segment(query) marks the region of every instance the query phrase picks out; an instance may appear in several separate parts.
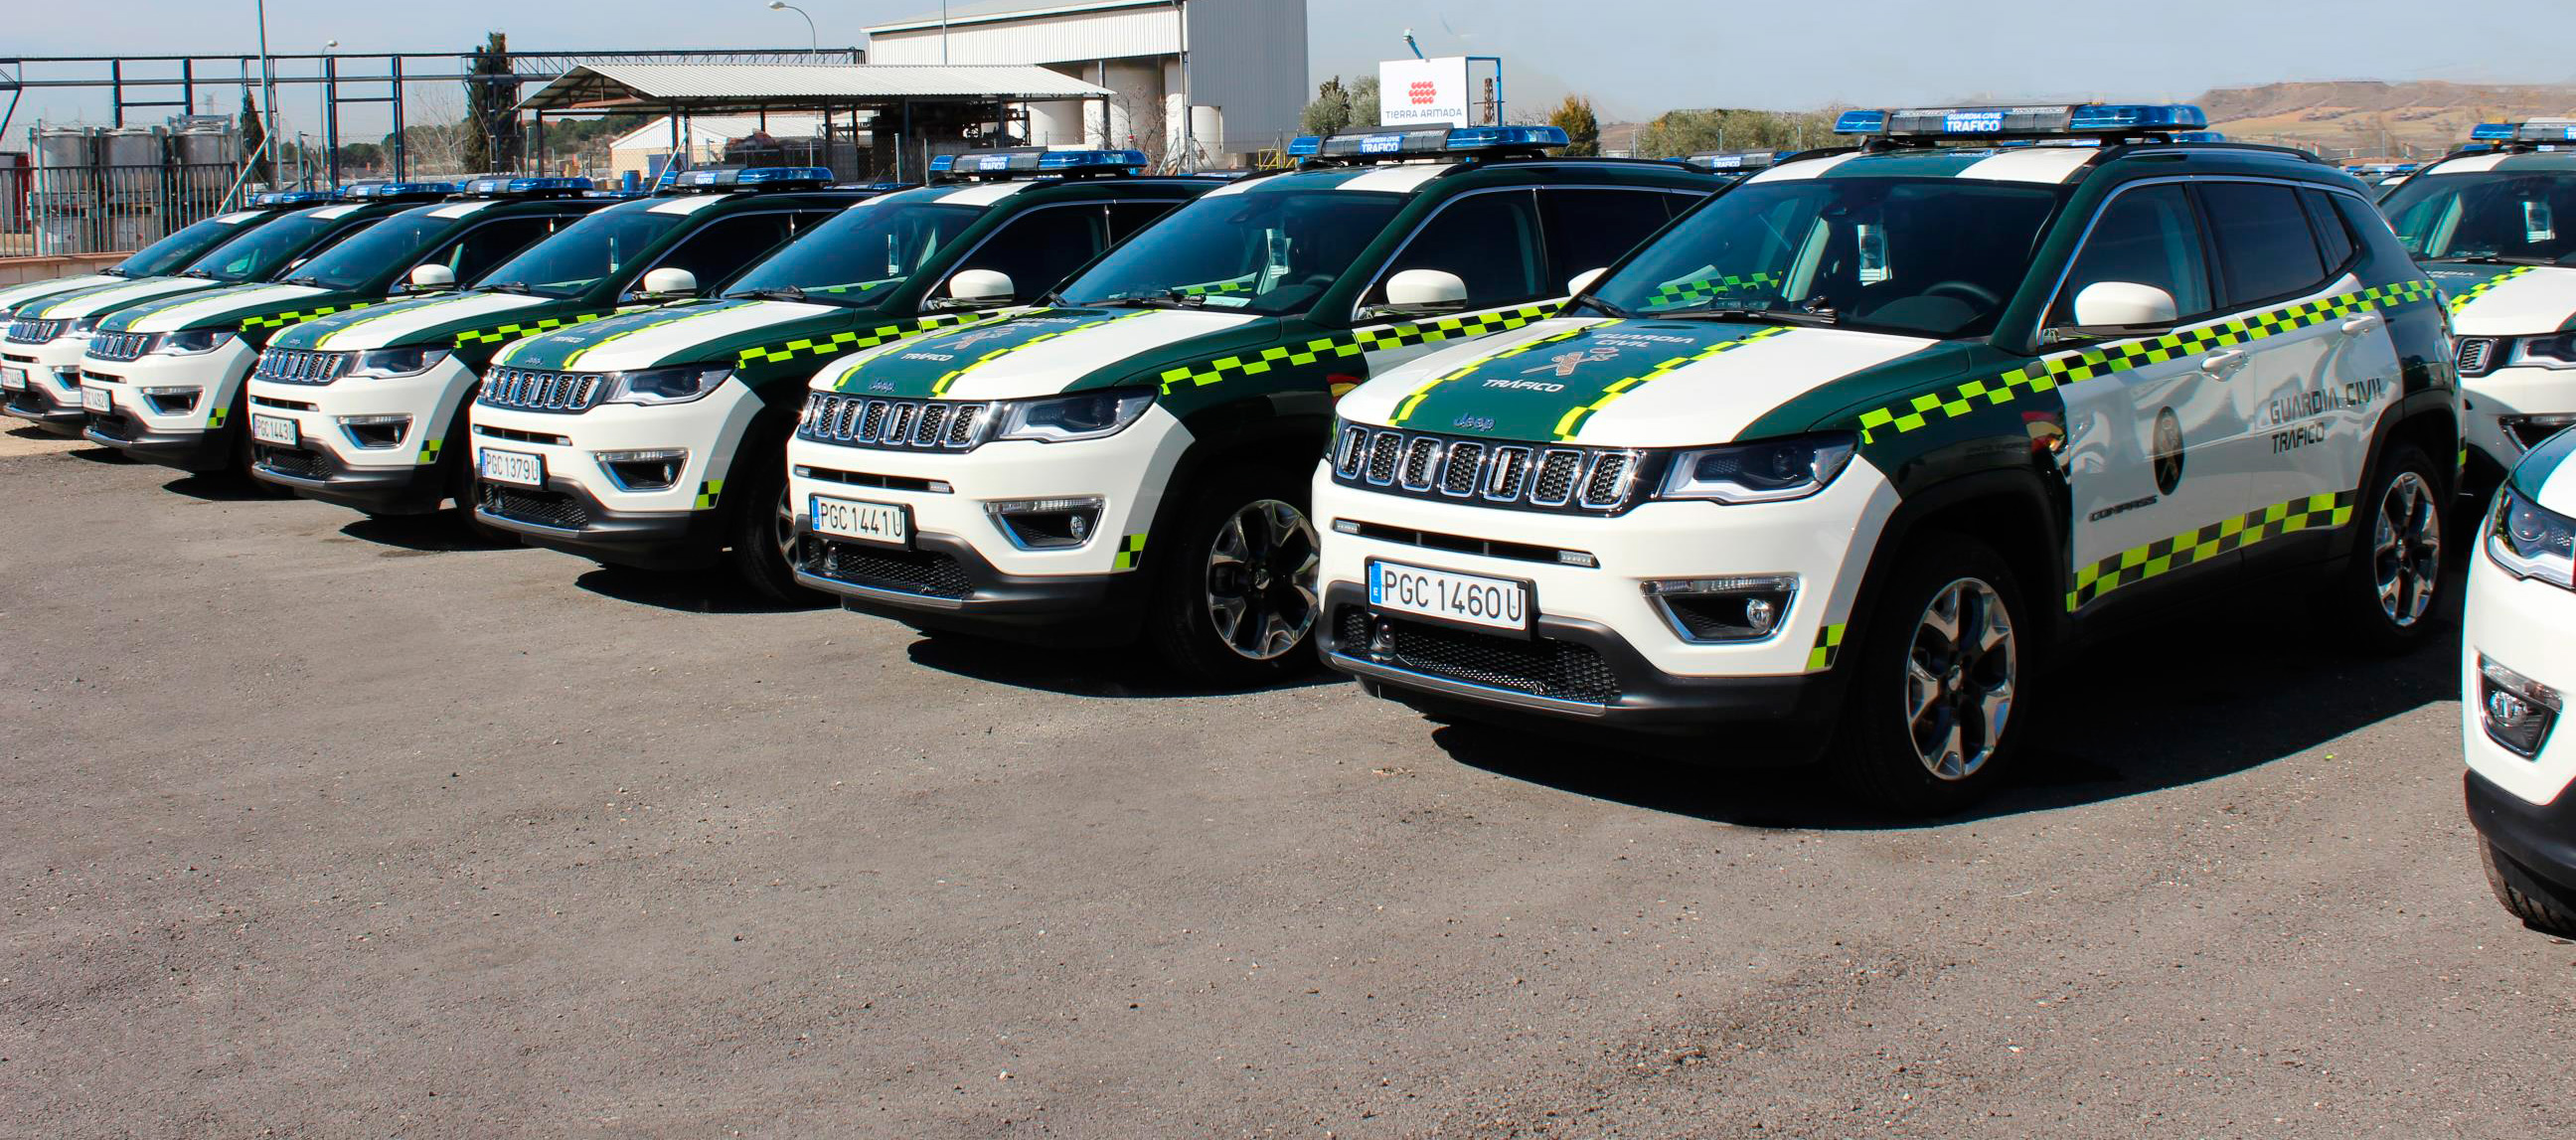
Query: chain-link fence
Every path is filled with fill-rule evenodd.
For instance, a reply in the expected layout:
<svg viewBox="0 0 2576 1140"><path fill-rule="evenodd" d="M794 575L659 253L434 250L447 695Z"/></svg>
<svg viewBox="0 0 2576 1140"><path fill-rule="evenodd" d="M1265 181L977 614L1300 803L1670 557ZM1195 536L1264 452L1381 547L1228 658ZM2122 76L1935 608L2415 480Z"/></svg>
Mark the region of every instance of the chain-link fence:
<svg viewBox="0 0 2576 1140"><path fill-rule="evenodd" d="M228 164L161 164L157 165L66 168L0 167L0 257L41 256L131 251L220 210L239 170Z"/></svg>

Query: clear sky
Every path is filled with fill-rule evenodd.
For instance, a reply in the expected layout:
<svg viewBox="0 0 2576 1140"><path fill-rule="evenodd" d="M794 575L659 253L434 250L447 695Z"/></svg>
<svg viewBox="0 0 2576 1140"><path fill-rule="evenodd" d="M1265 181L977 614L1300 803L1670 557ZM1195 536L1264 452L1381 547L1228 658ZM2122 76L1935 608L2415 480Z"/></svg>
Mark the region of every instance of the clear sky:
<svg viewBox="0 0 2576 1140"><path fill-rule="evenodd" d="M1377 60L1403 55L1402 31L1413 27L1428 53L1504 56L1507 94L1524 107L1574 89L1592 96L1610 118L1639 117L1677 106L1813 107L1832 102L1879 105L1989 98L2185 99L2213 86L2305 79L2455 80L2496 83L2576 82L2576 60L2559 48L2576 25L2572 0L2309 0L2158 0L2111 4L2058 0L1844 0L1815 3L1723 3L1700 0L1309 0L1310 63L1317 76L1372 71ZM496 28L522 48L778 47L805 43L805 22L756 0L268 0L271 50L311 52L335 37L344 50L465 50ZM12 55L229 53L255 50L252 0L0 0ZM858 43L864 26L937 10L936 0L802 0L826 46ZM103 118L104 102L42 91L28 95L10 123L13 140L35 118ZM312 98L281 95L283 114L310 119ZM350 136L382 132L351 123Z"/></svg>

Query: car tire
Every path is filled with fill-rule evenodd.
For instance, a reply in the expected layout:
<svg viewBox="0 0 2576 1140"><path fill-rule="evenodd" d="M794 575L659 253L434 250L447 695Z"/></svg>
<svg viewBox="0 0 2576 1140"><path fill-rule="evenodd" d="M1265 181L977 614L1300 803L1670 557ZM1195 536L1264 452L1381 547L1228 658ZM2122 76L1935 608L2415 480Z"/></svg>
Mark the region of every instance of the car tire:
<svg viewBox="0 0 2576 1140"><path fill-rule="evenodd" d="M255 499L284 500L297 497L292 487L259 478L254 472L255 443L249 432L249 398L246 382L226 416L226 426L214 429L232 435L231 447L223 449L233 457L232 463L207 472L212 480L233 484Z"/></svg>
<svg viewBox="0 0 2576 1140"><path fill-rule="evenodd" d="M2359 527L2357 547L2327 593L2329 621L2357 651L2391 656L2418 648L2433 636L2444 565L2445 518L2450 506L2444 482L2422 449L2403 442L2389 449L2355 506L2354 523Z"/></svg>
<svg viewBox="0 0 2576 1140"><path fill-rule="evenodd" d="M1307 480L1285 469L1257 468L1219 478L1166 514L1175 540L1151 545L1144 571L1151 574L1145 637L1164 664L1191 681L1230 689L1257 685L1318 667L1312 640L1322 615L1315 581L1320 544L1308 512Z"/></svg>
<svg viewBox="0 0 2576 1140"><path fill-rule="evenodd" d="M1866 614L1845 705L1849 713L1828 760L1839 784L1875 808L1906 817L1949 815L1989 793L2019 751L2029 713L2022 707L2039 631L2009 564L1991 546L1963 535L1938 531L1916 538L1890 564L1895 568Z"/></svg>
<svg viewBox="0 0 2576 1140"><path fill-rule="evenodd" d="M735 575L760 595L781 603L804 604L821 602L826 596L799 584L793 575L794 516L787 498L785 443L782 432L754 428L737 454L718 508L729 511L726 560Z"/></svg>
<svg viewBox="0 0 2576 1140"><path fill-rule="evenodd" d="M2491 842L2481 838L2478 842L2485 875L2495 896L2505 909L2533 929L2561 937L2576 938L2576 899L2568 898L2568 892L2540 879L2500 850Z"/></svg>
<svg viewBox="0 0 2576 1140"><path fill-rule="evenodd" d="M470 394L466 406L459 407L442 447L441 463L450 464L450 485L457 515L468 534L478 541L499 546L516 547L524 544L519 533L486 522L475 512L479 502L479 482L470 433Z"/></svg>

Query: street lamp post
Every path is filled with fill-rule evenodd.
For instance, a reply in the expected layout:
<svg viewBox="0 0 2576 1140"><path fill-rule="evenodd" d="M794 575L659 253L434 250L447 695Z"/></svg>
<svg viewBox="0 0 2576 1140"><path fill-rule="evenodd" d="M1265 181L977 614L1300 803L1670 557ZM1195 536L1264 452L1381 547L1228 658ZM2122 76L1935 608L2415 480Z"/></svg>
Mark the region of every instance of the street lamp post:
<svg viewBox="0 0 2576 1140"><path fill-rule="evenodd" d="M319 85L320 93L317 103L318 116L317 125L326 154L323 166L332 184L336 186L337 176L336 133L331 104L333 95L332 85L329 81L330 73L329 53L339 45L335 38L324 43L322 65L325 81Z"/></svg>
<svg viewBox="0 0 2576 1140"><path fill-rule="evenodd" d="M795 12L805 19L809 28L809 52L819 48L819 39L809 13L798 6L786 3L785 0L769 0L767 7L771 10L786 10Z"/></svg>
<svg viewBox="0 0 2576 1140"><path fill-rule="evenodd" d="M277 131L273 61L268 52L264 0L256 0L256 7L262 70L263 96L262 116L264 123L262 142L262 155L269 157L273 183L275 167L274 159Z"/></svg>

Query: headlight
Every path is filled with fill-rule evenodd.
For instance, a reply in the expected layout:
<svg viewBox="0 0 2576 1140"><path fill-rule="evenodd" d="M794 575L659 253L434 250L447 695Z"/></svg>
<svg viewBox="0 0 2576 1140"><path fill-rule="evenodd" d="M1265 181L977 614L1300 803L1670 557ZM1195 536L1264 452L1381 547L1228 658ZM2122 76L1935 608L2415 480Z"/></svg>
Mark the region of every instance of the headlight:
<svg viewBox="0 0 2576 1140"><path fill-rule="evenodd" d="M2522 338L2515 342L2509 363L2515 366L2533 366L2554 369L2576 369L2576 334L2561 333L2553 335Z"/></svg>
<svg viewBox="0 0 2576 1140"><path fill-rule="evenodd" d="M210 352L234 340L237 332L227 329L200 329L161 334L151 347L150 352L163 355L192 355Z"/></svg>
<svg viewBox="0 0 2576 1140"><path fill-rule="evenodd" d="M415 347L378 349L358 352L346 376L357 377L392 378L419 375L445 360L449 354L449 349L423 346Z"/></svg>
<svg viewBox="0 0 2576 1140"><path fill-rule="evenodd" d="M1101 438L1116 434L1137 419L1153 403L1154 393L1148 390L1092 391L1054 398L1011 402L1005 406L994 438L1000 440L1071 441Z"/></svg>
<svg viewBox="0 0 2576 1140"><path fill-rule="evenodd" d="M1675 454L1658 497L1669 499L1708 499L1728 503L1756 503L1800 498L1818 492L1835 479L1856 453L1857 440L1849 434L1831 433L1688 451Z"/></svg>
<svg viewBox="0 0 2576 1140"><path fill-rule="evenodd" d="M704 397L733 375L732 368L721 364L693 364L611 373L608 379L608 389L601 402L653 405L687 402Z"/></svg>
<svg viewBox="0 0 2576 1140"><path fill-rule="evenodd" d="M2547 511L2509 487L2499 492L2497 504L2490 517L2486 547L2489 557L2504 570L2520 578L2535 578L2565 588L2576 589L2576 520Z"/></svg>

